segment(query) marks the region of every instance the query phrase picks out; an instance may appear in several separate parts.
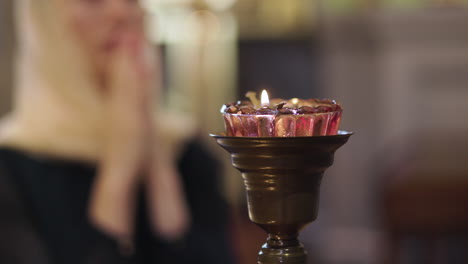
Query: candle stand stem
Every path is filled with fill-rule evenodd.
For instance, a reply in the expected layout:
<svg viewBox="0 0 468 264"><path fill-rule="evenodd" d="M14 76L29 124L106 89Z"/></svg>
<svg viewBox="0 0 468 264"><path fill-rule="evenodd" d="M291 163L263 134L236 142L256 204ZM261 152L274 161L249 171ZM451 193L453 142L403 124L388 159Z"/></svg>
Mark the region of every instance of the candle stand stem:
<svg viewBox="0 0 468 264"><path fill-rule="evenodd" d="M339 135L329 136L299 137L231 137L212 135L220 146L227 150L231 155L233 166L239 170L242 174L245 184L250 219L268 233L268 239L259 252L258 264L306 264L307 253L297 237L301 229L316 219L318 214L320 186L324 171L333 164L334 154L337 149L346 143L352 133L340 132Z"/></svg>

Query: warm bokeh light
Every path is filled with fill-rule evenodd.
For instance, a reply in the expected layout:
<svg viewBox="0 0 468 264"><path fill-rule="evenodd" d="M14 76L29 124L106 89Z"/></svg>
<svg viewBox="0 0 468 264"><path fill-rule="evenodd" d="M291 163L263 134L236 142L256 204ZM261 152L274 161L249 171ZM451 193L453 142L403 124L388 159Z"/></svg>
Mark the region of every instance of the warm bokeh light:
<svg viewBox="0 0 468 264"><path fill-rule="evenodd" d="M237 0L205 0L206 3L213 9L217 11L224 11L228 9L233 6L236 1Z"/></svg>

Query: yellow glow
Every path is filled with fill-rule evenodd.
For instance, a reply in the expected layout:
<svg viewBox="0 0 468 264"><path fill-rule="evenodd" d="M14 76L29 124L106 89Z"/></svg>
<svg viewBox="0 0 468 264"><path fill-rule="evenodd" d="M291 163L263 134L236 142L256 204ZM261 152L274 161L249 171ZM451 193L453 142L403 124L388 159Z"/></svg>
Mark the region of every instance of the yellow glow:
<svg viewBox="0 0 468 264"><path fill-rule="evenodd" d="M264 106L269 106L270 103L268 94L266 90L263 90L261 96L261 105Z"/></svg>
<svg viewBox="0 0 468 264"><path fill-rule="evenodd" d="M299 101L299 99L298 98L294 98L291 100L293 105L297 105Z"/></svg>
<svg viewBox="0 0 468 264"><path fill-rule="evenodd" d="M235 0L205 0L206 3L212 8L217 11L224 11L228 9L233 6L233 4L237 1Z"/></svg>

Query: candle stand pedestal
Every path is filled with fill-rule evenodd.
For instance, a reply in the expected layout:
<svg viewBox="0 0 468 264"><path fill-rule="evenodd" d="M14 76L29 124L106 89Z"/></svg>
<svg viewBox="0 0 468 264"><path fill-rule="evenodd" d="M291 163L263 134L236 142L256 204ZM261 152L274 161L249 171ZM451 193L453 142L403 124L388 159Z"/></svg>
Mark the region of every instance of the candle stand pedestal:
<svg viewBox="0 0 468 264"><path fill-rule="evenodd" d="M347 142L352 133L341 132L337 135L329 136L299 137L232 137L211 135L216 139L217 143L231 154L233 166L241 172L245 183L250 219L268 233L267 241L259 252L258 264L306 264L307 253L298 239L299 231L317 218L318 212L320 186L324 171L333 164L334 155L335 151Z"/></svg>

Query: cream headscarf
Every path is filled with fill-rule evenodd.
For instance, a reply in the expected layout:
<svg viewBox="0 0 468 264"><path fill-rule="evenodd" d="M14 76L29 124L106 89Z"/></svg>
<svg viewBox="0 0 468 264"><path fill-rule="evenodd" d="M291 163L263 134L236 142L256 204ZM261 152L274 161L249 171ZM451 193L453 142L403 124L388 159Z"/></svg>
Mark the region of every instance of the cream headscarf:
<svg viewBox="0 0 468 264"><path fill-rule="evenodd" d="M93 81L91 68L66 26L66 19L59 0L15 0L18 47L16 67L16 84L13 112L3 120L0 129L0 144L22 150L30 153L68 159L97 162L100 158L102 148L104 108L97 87L97 83ZM155 126L166 129L158 132L163 138L161 142L170 142L172 154L176 151L177 145L192 134L191 123L168 114L155 118L165 126ZM151 201L153 196L150 195L150 207L159 212L159 216L164 218L165 206L168 211L172 210L171 199L164 201ZM119 210L119 212L109 214L109 218L118 215L132 215L134 208L116 205L114 210ZM133 200L133 197L115 197L115 202L124 199ZM163 233L162 227L155 224L155 229ZM150 187L158 183L150 179ZM131 235L132 230L120 230ZM119 179L117 177L112 184L118 184ZM120 221L120 219L109 219L109 221ZM129 195L136 195L129 190ZM139 180L135 174L135 181ZM114 197L107 197L108 201Z"/></svg>

